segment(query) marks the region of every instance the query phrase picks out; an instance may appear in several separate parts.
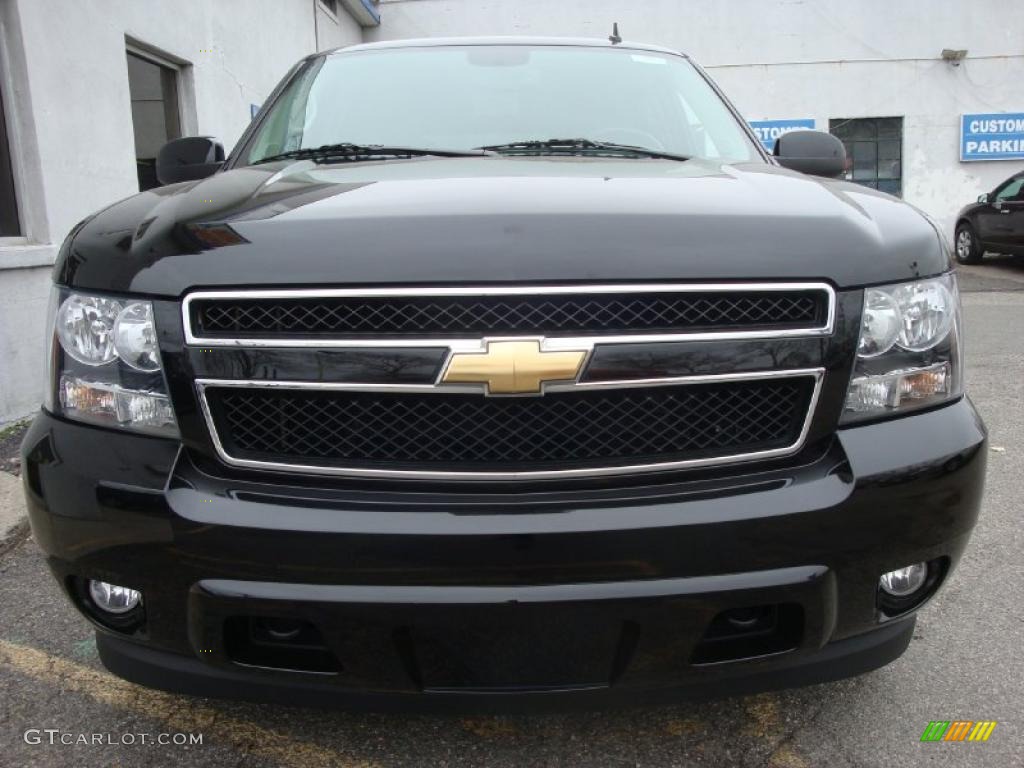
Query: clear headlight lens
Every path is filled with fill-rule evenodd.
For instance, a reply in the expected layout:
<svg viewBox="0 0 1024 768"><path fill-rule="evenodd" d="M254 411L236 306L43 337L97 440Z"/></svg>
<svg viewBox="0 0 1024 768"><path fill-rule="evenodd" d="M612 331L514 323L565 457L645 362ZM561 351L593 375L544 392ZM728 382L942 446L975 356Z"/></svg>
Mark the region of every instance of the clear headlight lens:
<svg viewBox="0 0 1024 768"><path fill-rule="evenodd" d="M73 294L63 301L58 312L56 327L61 344L67 354L77 361L87 365L97 366L112 362L117 356L113 336L114 325L123 306L117 301L101 297Z"/></svg>
<svg viewBox="0 0 1024 768"><path fill-rule="evenodd" d="M48 349L49 391L45 406L69 419L172 437L178 437L176 421L169 399L158 348L151 302L118 300L114 298L57 290L58 302L51 345Z"/></svg>
<svg viewBox="0 0 1024 768"><path fill-rule="evenodd" d="M864 307L862 319L862 328L858 348L858 355L863 358L874 357L889 351L895 344L900 334L900 313L895 299L888 292L872 288L865 291Z"/></svg>
<svg viewBox="0 0 1024 768"><path fill-rule="evenodd" d="M894 290L894 298L902 320L898 341L899 346L903 349L914 352L923 352L933 347L945 338L952 326L956 308L956 304L949 289L944 284L943 278L906 284L898 287Z"/></svg>
<svg viewBox="0 0 1024 768"><path fill-rule="evenodd" d="M119 314L114 325L113 340L116 352L125 363L139 371L152 372L160 369L160 363L152 307L149 302L133 302L125 307Z"/></svg>
<svg viewBox="0 0 1024 768"><path fill-rule="evenodd" d="M948 274L941 277L867 289L865 293L857 359L847 394L843 422L847 423L942 403L962 395L962 375L959 297L955 275Z"/></svg>

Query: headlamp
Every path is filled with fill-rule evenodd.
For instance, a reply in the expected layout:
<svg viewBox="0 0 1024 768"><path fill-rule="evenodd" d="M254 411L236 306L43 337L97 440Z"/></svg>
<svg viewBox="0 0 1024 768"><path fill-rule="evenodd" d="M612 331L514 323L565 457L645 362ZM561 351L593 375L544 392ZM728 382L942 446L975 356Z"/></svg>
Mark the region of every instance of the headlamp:
<svg viewBox="0 0 1024 768"><path fill-rule="evenodd" d="M959 295L955 276L951 273L935 278L866 289L855 367L847 394L843 422L847 423L901 412L953 400L962 394L962 375Z"/></svg>
<svg viewBox="0 0 1024 768"><path fill-rule="evenodd" d="M56 289L50 319L54 327L48 337L49 390L45 406L69 419L172 437L179 435L161 364L151 303Z"/></svg>

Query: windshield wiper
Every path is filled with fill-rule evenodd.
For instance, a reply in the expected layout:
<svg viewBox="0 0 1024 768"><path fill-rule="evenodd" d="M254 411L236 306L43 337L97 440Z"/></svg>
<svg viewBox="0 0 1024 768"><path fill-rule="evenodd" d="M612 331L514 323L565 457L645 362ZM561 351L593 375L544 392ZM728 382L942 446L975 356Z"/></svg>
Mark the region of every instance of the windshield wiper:
<svg viewBox="0 0 1024 768"><path fill-rule="evenodd" d="M452 157L471 157L486 156L496 154L485 149L458 150L454 149L432 148L379 145L363 145L351 143L337 143L293 150L268 156L255 161L253 165L283 160L313 159L315 161L324 161L334 158L356 159L389 158L407 158L425 156Z"/></svg>
<svg viewBox="0 0 1024 768"><path fill-rule="evenodd" d="M594 154L641 157L685 161L692 158L685 155L651 148L580 138L564 139L528 140L480 147L477 149L509 155L567 155Z"/></svg>

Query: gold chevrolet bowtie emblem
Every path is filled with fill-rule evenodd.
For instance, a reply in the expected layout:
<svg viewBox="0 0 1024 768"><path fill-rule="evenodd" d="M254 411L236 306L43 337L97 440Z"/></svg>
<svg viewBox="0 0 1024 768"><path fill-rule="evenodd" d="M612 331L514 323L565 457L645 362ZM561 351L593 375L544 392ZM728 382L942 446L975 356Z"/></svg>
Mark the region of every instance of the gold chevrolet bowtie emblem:
<svg viewBox="0 0 1024 768"><path fill-rule="evenodd" d="M483 383L489 394L540 394L544 382L573 380L577 377L587 353L583 351L565 351L551 352L541 351L539 340L489 341L484 352L462 353L453 354L441 381L445 383Z"/></svg>

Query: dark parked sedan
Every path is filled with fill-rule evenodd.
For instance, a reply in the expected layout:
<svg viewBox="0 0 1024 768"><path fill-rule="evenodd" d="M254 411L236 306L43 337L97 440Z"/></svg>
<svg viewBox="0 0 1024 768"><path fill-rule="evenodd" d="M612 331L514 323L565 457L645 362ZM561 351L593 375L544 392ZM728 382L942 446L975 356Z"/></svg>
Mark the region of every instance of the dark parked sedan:
<svg viewBox="0 0 1024 768"><path fill-rule="evenodd" d="M1015 254L1024 254L1024 172L1019 172L1005 181L991 193L982 194L977 201L963 208L958 215L955 238L957 260L961 263L970 264L980 262L986 251Z"/></svg>

